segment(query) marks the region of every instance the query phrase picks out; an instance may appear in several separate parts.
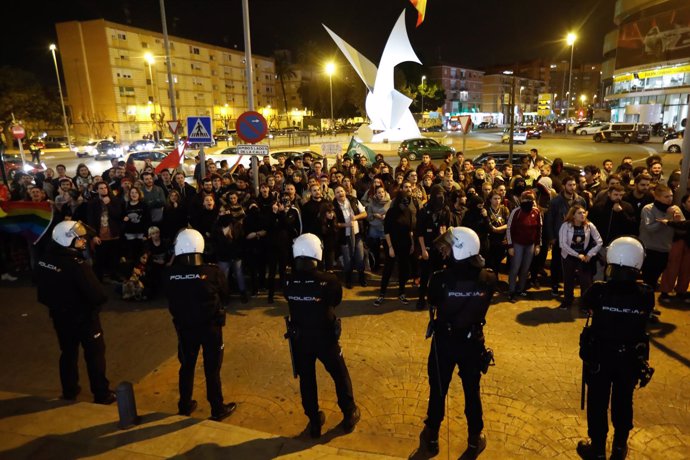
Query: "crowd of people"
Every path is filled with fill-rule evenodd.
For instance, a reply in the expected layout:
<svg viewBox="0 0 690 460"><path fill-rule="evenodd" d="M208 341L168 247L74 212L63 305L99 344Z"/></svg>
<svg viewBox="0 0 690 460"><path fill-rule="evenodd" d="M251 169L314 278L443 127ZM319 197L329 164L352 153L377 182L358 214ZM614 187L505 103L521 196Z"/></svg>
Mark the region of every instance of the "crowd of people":
<svg viewBox="0 0 690 460"><path fill-rule="evenodd" d="M489 269L509 275L505 293L512 302L528 296L528 290L548 283L554 296L562 295L562 309L573 305L576 279L583 291L603 273L606 246L620 235L634 235L644 243L647 254L641 276L646 283L660 288L662 303L670 300L674 294L690 302L686 296L690 275L690 241L683 222L690 217L690 200L685 193L679 207L672 204L678 189L680 172L663 177L661 157L652 155L643 166L635 166L628 156L617 167L608 159L601 166L587 165L582 176L569 176L558 158L551 165L533 148L519 167L498 164L490 157L479 167L460 152L447 154L440 162L432 162L427 154L415 168L404 157L393 167L379 154L371 165L366 156L339 155L329 167L307 153L300 157L280 157L275 165L267 155L260 163L258 195L248 170L208 160L202 177L199 163L193 179L174 169L157 172L149 162L139 171L134 164L116 160L98 177L84 164L78 165L72 177L61 164L37 177L17 172L9 188L7 199L52 202L56 222L78 219L93 228L97 235L89 249L97 278L119 283L124 298L145 299L158 295L162 270L173 261L172 245L178 232L186 227L198 230L205 239L204 259L218 264L244 302L265 290L269 304L284 284L286 272L292 265L291 242L303 233L313 233L322 240L326 270L340 270L345 287L369 284L368 273L380 272L381 280L375 306L383 305L393 271L397 266L398 302L407 305L409 288L416 288L417 308L426 309L430 274L444 266L443 258L432 242L449 228L463 225L475 231L481 240L481 254ZM0 271L10 276L7 253Z"/></svg>

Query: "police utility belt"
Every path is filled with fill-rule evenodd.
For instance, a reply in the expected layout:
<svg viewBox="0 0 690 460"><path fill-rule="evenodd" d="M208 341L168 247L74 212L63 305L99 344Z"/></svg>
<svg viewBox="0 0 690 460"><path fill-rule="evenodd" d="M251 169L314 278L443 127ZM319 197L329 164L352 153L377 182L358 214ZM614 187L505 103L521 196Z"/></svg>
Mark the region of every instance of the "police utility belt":
<svg viewBox="0 0 690 460"><path fill-rule="evenodd" d="M480 322L467 327L459 327L448 321L441 320L437 318L430 322L430 326L436 335L442 335L466 339L467 340L479 340L483 338L483 328L485 321Z"/></svg>
<svg viewBox="0 0 690 460"><path fill-rule="evenodd" d="M331 325L321 328L306 328L295 325L294 321L290 320L286 318L287 324L287 331L285 335L285 339L298 340L302 337L317 337L326 335L332 333L336 340L340 338L342 331L341 318L336 318Z"/></svg>

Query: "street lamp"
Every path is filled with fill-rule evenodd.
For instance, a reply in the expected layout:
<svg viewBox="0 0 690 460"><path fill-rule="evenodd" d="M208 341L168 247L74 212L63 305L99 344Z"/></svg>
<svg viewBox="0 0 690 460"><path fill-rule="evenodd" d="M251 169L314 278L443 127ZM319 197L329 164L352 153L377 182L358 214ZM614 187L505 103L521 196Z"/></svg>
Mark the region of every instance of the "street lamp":
<svg viewBox="0 0 690 460"><path fill-rule="evenodd" d="M71 149L71 140L67 118L60 78L56 56L56 45L52 43L49 47L50 51L51 51L55 69L61 103L65 133L66 134L68 147Z"/></svg>
<svg viewBox="0 0 690 460"><path fill-rule="evenodd" d="M328 62L325 67L326 72L329 77L330 99L330 111L331 125L331 129L335 128L334 122L333 101L332 80L332 76L335 71L335 64L332 62Z"/></svg>
<svg viewBox="0 0 690 460"><path fill-rule="evenodd" d="M152 66L155 62L155 57L150 53L148 52L144 54L144 59L148 65L149 74L149 78L151 82L152 92L152 103L153 113L151 114L151 118L157 126L157 129L155 129L155 140L157 141L159 137L159 132L162 125L163 117L162 109L162 105L160 115L158 114L156 109L157 91L152 71Z"/></svg>
<svg viewBox="0 0 690 460"><path fill-rule="evenodd" d="M572 92L572 72L573 64L574 46L577 36L573 33L568 33L566 39L566 43L571 47L570 66L569 74L568 93ZM569 120L570 102L570 97L567 101L566 126L565 134L567 137L568 131Z"/></svg>
<svg viewBox="0 0 690 460"><path fill-rule="evenodd" d="M230 137L229 132L229 123L230 117L228 114L228 108L229 106L226 102L223 107L222 106L220 110L221 114L221 120L223 123L225 130L224 134L226 137L226 146L229 146L229 141Z"/></svg>
<svg viewBox="0 0 690 460"><path fill-rule="evenodd" d="M421 109L422 115L424 112L424 94L425 86L426 76L423 75L421 78L421 84L422 88L421 95Z"/></svg>

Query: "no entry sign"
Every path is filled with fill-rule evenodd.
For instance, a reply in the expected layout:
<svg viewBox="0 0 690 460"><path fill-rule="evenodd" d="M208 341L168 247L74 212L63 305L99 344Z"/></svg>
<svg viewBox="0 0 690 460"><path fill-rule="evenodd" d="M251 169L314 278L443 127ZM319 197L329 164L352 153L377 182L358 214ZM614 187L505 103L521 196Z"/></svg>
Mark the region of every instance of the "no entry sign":
<svg viewBox="0 0 690 460"><path fill-rule="evenodd" d="M247 111L239 116L236 122L237 135L243 140L249 143L257 143L264 139L267 133L268 129L266 120L260 113L252 111Z"/></svg>
<svg viewBox="0 0 690 460"><path fill-rule="evenodd" d="M25 132L24 128L20 125L15 125L11 127L11 131L14 138L17 139L23 139L25 136Z"/></svg>

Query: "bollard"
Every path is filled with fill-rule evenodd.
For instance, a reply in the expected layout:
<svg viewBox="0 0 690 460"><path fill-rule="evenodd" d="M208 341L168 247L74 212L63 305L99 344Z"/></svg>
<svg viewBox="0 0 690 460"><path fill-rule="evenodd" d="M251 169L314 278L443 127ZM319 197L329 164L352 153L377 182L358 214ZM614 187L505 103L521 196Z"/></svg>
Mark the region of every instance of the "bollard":
<svg viewBox="0 0 690 460"><path fill-rule="evenodd" d="M117 401L119 416L118 428L125 430L140 423L140 418L137 414L135 398L133 389L133 385L129 382L121 382L116 389Z"/></svg>

